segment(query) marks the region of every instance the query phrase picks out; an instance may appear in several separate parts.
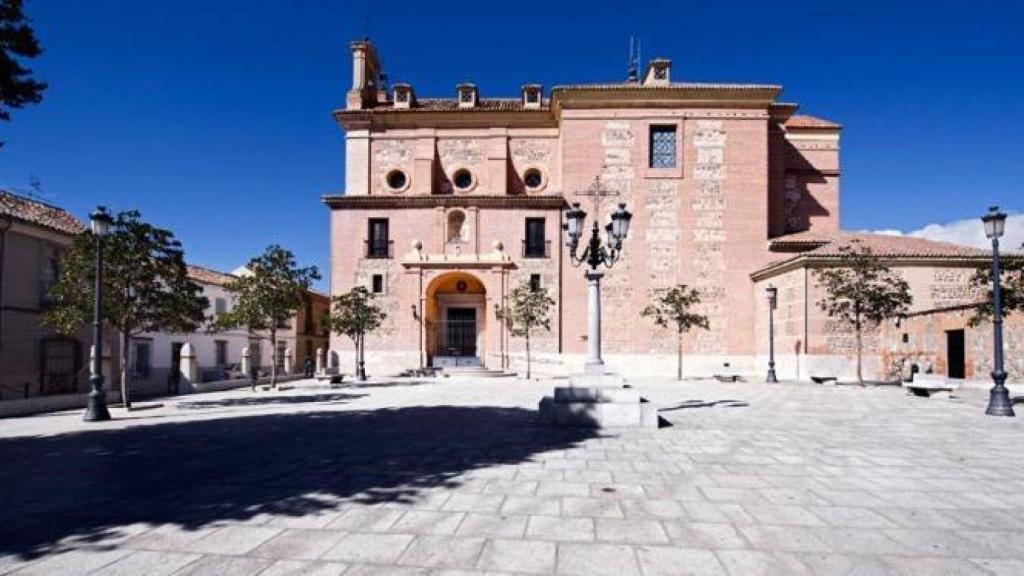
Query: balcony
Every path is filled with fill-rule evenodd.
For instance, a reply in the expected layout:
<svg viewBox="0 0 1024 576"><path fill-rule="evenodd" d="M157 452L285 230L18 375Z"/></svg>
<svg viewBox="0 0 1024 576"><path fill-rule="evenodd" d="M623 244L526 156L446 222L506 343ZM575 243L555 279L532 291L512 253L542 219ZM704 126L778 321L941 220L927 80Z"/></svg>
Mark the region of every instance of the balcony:
<svg viewBox="0 0 1024 576"><path fill-rule="evenodd" d="M364 240L364 257L370 259L390 259L394 257L393 241L389 240L385 241L375 240Z"/></svg>
<svg viewBox="0 0 1024 576"><path fill-rule="evenodd" d="M550 240L546 240L542 242L529 242L523 239L522 243L521 258L538 259L545 259L550 258Z"/></svg>

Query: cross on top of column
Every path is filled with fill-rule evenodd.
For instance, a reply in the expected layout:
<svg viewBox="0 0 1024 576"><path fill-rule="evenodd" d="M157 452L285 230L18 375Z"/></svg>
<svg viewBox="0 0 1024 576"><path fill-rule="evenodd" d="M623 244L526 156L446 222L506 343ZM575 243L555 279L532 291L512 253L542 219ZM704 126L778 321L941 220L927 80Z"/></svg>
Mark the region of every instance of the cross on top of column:
<svg viewBox="0 0 1024 576"><path fill-rule="evenodd" d="M600 203L602 198L609 197L618 196L619 192L615 190L611 190L603 186L600 175L595 177L593 182L588 186L586 190L576 192L575 195L580 196L591 197L594 205L594 210L593 215L595 224L600 222Z"/></svg>

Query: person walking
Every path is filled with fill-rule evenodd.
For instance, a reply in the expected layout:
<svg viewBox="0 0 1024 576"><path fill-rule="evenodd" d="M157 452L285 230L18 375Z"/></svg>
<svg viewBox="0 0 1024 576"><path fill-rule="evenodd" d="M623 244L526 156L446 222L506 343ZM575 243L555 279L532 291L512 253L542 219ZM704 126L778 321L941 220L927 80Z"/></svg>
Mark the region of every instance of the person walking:
<svg viewBox="0 0 1024 576"><path fill-rule="evenodd" d="M312 378L314 375L314 362L310 354L306 354L303 365L304 367L304 374L306 378Z"/></svg>

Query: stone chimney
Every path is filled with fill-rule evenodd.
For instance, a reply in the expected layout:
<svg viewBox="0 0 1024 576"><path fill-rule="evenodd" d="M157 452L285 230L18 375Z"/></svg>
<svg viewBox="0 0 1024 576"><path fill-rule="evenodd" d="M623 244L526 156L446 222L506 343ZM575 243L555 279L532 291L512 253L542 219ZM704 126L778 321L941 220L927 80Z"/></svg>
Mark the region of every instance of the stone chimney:
<svg viewBox="0 0 1024 576"><path fill-rule="evenodd" d="M379 100L378 86L381 75L380 63L376 50L368 38L351 43L353 72L351 88L347 94L347 99L346 103L347 109L361 109L372 108Z"/></svg>
<svg viewBox="0 0 1024 576"><path fill-rule="evenodd" d="M543 94L542 86L538 84L528 84L523 86L522 87L522 104L524 109L540 109L542 104Z"/></svg>
<svg viewBox="0 0 1024 576"><path fill-rule="evenodd" d="M478 103L478 90L475 84L467 83L462 83L457 85L457 99L459 108L475 108Z"/></svg>
<svg viewBox="0 0 1024 576"><path fill-rule="evenodd" d="M394 108L399 109L407 109L412 107L415 103L415 94L411 85L406 83L395 83L393 86L393 94Z"/></svg>
<svg viewBox="0 0 1024 576"><path fill-rule="evenodd" d="M668 86L670 83L670 76L671 60L662 58L655 58L649 62L644 76L643 85L648 86Z"/></svg>

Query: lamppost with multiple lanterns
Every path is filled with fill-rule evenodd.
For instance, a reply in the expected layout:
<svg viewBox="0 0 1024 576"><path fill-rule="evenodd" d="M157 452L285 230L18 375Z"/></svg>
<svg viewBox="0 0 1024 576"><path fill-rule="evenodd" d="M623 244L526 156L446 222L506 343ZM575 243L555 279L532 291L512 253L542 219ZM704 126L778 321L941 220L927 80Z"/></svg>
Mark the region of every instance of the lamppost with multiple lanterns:
<svg viewBox="0 0 1024 576"><path fill-rule="evenodd" d="M766 380L767 383L778 383L775 369L774 348L774 311L777 306L777 299L778 289L770 284L766 289L768 301L769 321L769 355L768 370Z"/></svg>
<svg viewBox="0 0 1024 576"><path fill-rule="evenodd" d="M993 370L991 374L994 384L990 391L990 397L986 414L997 416L1015 416L1008 390L1005 386L1007 375L1004 369L1003 355L1001 280L999 245L999 238L1003 235L1005 224L1006 214L999 211L998 206L991 206L988 214L982 217L986 235L992 241L993 255L992 265L993 299L993 335L994 349Z"/></svg>
<svg viewBox="0 0 1024 576"><path fill-rule="evenodd" d="M87 407L83 419L90 422L110 420L111 417L106 405L103 387L104 379L102 372L102 279L103 245L104 238L108 235L113 219L104 207L100 206L90 215L91 227L96 243L94 305L93 328L93 349L90 382L90 391L87 398Z"/></svg>
<svg viewBox="0 0 1024 576"><path fill-rule="evenodd" d="M577 252L582 238L586 212L580 208L580 203L574 203L566 213L566 221L563 225L564 241L569 250L571 264L576 267L585 264L590 268L585 270L585 277L588 282L588 358L585 364L585 374L604 374L604 364L601 354L600 280L604 273L597 271L601 265L611 268L618 260L621 255L624 241L627 236L632 215L621 202L611 216L611 222L605 226L606 238L602 243L597 214L593 220L591 236L582 253L577 257Z"/></svg>

